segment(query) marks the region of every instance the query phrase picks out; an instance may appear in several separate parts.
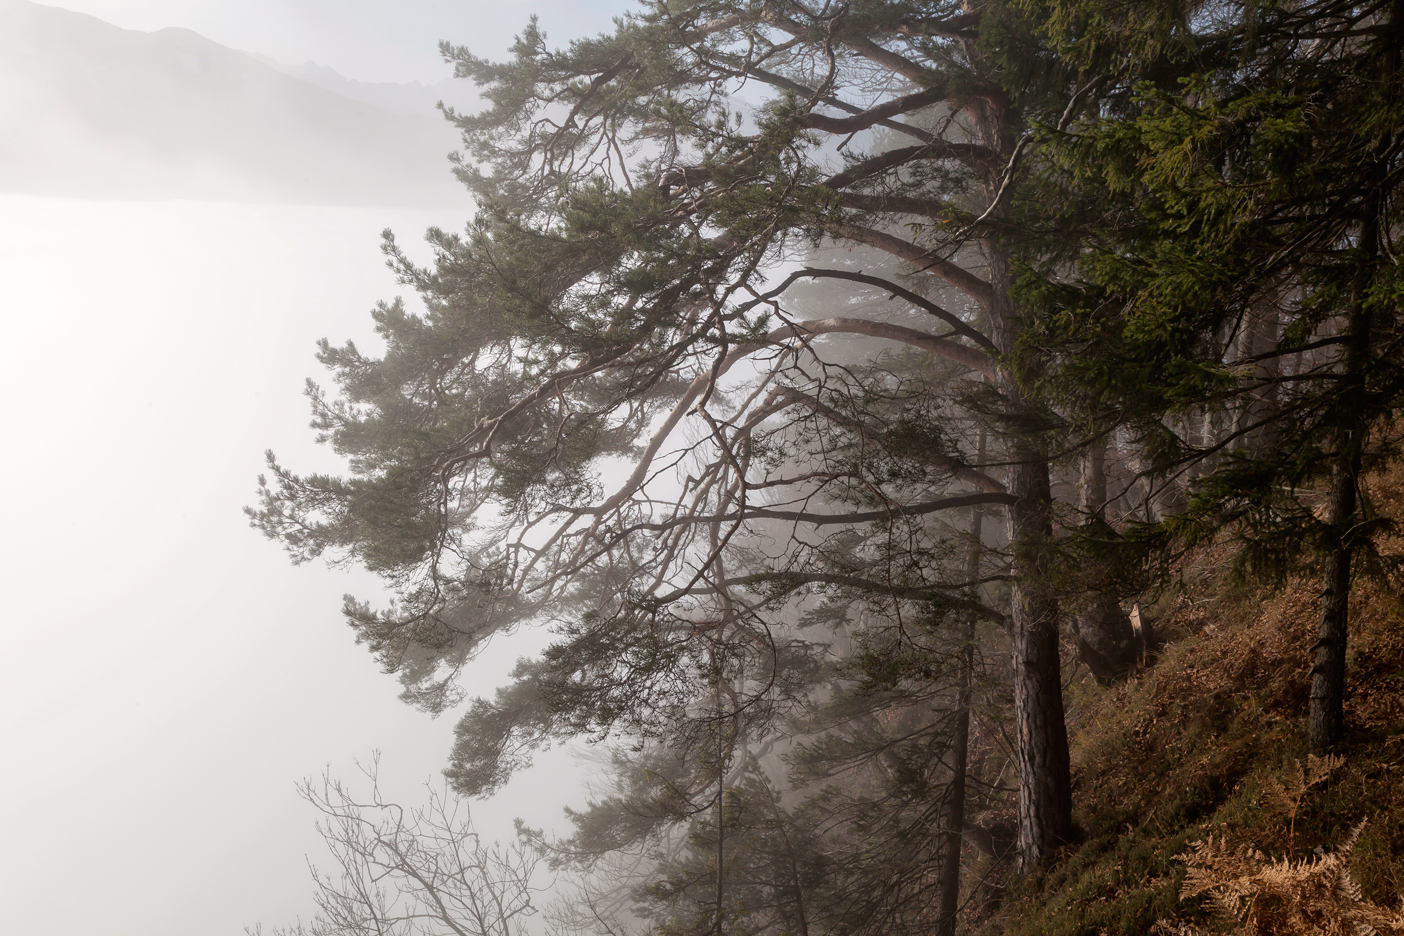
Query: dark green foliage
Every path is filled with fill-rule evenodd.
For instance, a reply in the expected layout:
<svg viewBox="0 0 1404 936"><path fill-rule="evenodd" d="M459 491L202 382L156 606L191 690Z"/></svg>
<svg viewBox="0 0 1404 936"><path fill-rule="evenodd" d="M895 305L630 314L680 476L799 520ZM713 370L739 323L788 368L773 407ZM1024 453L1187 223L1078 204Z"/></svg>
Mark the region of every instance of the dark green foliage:
<svg viewBox="0 0 1404 936"><path fill-rule="evenodd" d="M1124 78L1126 108L1057 136L1049 147L1075 191L1107 193L1101 215L1086 217L1089 232L1072 280L1049 266L1024 278L1027 297L1044 311L1037 339L1030 332L1031 361L1056 348L1057 367L1037 366L1067 403L1098 426L1116 426L1140 447L1150 471L1192 482L1188 509L1172 530L1194 541L1238 520L1252 547L1242 557L1261 568L1291 568L1295 542L1316 537L1311 510L1293 492L1316 485L1335 456L1332 429L1352 420L1367 425L1390 411L1400 392L1398 265L1387 252L1364 256L1360 231L1364 219L1386 239L1397 235L1395 141L1404 122L1404 96L1384 65L1401 27L1384 4L1338 9L1329 4L1225 6L1184 15L1179 22L1134 17L1115 26L1086 8L1055 4L1052 22L1077 33L1070 45L1123 42L1119 28L1146 29L1148 54ZM1346 314L1360 301L1371 317L1369 363L1343 381ZM1370 284L1357 301L1352 290L1363 274Z"/></svg>
<svg viewBox="0 0 1404 936"><path fill-rule="evenodd" d="M740 934L765 933L799 936L820 928L818 898L832 885L825 846L787 813L774 786L758 771L748 771L736 786L727 788L718 810L690 824L686 849L678 859L660 863L658 880L640 889L641 910L661 934L712 933L717 927L717 819L726 825L722 856L724 884L720 926L723 932Z"/></svg>
<svg viewBox="0 0 1404 936"><path fill-rule="evenodd" d="M610 850L644 848L654 866L632 890L638 914L665 933L715 932L720 909L723 932L886 934L929 930L930 891L948 793L953 681L961 664L957 646L944 639L938 621L910 622L906 636L890 629L884 638L875 632L829 700L799 726L806 733L794 742L783 740L790 777L780 780L774 739L759 747L741 745L722 784L716 784L715 765L701 760L690 768L655 747L615 759L616 793L573 815L577 833L552 849L564 865L590 867ZM976 750L991 755L998 747L982 734ZM980 692L998 692L993 672L988 672ZM971 798L977 805L1001 794L987 789ZM684 837L669 828L680 819L688 820ZM699 754L718 739L713 736L693 748Z"/></svg>

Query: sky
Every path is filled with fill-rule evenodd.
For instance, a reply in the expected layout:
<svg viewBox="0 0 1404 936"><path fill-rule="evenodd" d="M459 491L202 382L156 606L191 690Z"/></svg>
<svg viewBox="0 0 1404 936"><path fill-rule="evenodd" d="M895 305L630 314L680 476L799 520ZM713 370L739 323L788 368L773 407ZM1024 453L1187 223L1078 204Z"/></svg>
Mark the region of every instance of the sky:
<svg viewBox="0 0 1404 936"><path fill-rule="evenodd" d="M489 57L501 57L532 14L537 14L549 40L556 42L609 30L611 18L629 7L619 0L342 0L69 0L51 5L90 14L118 26L146 31L175 26L191 29L214 41L237 49L262 53L293 66L309 61L334 68L348 78L364 81L433 83L453 73L438 55L437 44L443 39Z"/></svg>
<svg viewBox="0 0 1404 936"><path fill-rule="evenodd" d="M162 936L237 934L259 921L269 928L312 915L311 888L304 856L319 856L313 813L294 793L294 783L324 770L354 780L356 763L378 749L388 794L415 803L446 762L454 716L433 720L397 700L398 687L354 641L339 612L343 592L376 600L379 586L362 572L292 565L243 518L268 447L298 470L336 470L334 456L312 444L302 383L318 373L313 346L322 336L375 348L368 311L402 291L382 262L378 233L391 226L411 253L427 226L461 227L467 211L61 198L0 192L0 314L6 336L0 395L4 399L0 560L0 644L0 890L5 932ZM499 54L532 8L560 40L608 19L610 8L553 3L331 2L250 0L74 0L68 6L133 30L183 26L224 44L295 63L312 60L364 81L435 81L446 72L433 49L438 37L474 41L486 54ZM562 805L580 805L579 767L569 752L556 750L473 815L488 836L509 836L513 817L559 829ZM534 650L530 640L492 646L470 675L472 693L490 693L516 658Z"/></svg>
<svg viewBox="0 0 1404 936"><path fill-rule="evenodd" d="M165 936L240 933L246 923L285 924L312 911L304 855L318 854L313 812L294 795L294 782L324 770L354 781L356 761L380 749L389 795L416 804L446 762L454 716L433 720L397 700L398 685L357 645L339 613L343 592L378 599L379 585L368 576L312 564L296 567L248 525L240 507L252 502L266 447L302 470L335 469L334 455L311 445L302 381L317 374L313 343L324 335L374 348L366 313L375 301L398 291L378 252L378 233L387 223L407 235L453 219L404 210L164 202L138 203L0 195L0 307L6 319L6 361L0 372L7 459L1 460L0 583L7 600L0 624L0 899L7 908L3 932ZM557 751L502 795L474 808L482 832L505 838L518 815L537 826L559 825L562 805L580 804L574 761ZM475 692L489 691L531 643L518 640L493 646L471 675Z"/></svg>

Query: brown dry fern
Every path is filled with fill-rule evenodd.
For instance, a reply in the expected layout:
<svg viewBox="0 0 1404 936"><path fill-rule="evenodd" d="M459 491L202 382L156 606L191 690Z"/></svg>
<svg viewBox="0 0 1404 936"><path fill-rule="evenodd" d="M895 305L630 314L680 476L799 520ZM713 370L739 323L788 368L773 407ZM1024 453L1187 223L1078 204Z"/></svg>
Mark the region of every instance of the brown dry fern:
<svg viewBox="0 0 1404 936"><path fill-rule="evenodd" d="M1309 755L1305 767L1298 761L1286 782L1270 778L1265 785L1265 799L1282 810L1289 822L1289 852L1287 858L1273 859L1251 845L1235 845L1223 838L1192 842L1189 851L1177 856L1188 868L1180 893L1181 901L1209 897L1217 910L1245 936L1379 936L1404 933L1404 910L1392 911L1366 900L1350 872L1350 860L1366 822L1360 822L1334 851L1297 860L1295 856L1295 823L1307 793L1344 763L1344 757ZM1203 936L1202 930L1182 921L1160 920L1152 931L1160 936Z"/></svg>
<svg viewBox="0 0 1404 936"><path fill-rule="evenodd" d="M1365 900L1349 869L1350 858L1366 822L1359 823L1335 851L1307 858L1273 860L1252 847L1235 847L1214 838L1192 844L1189 851L1179 856L1189 866L1180 894L1182 900L1207 895L1221 912L1240 923L1246 936L1372 936L1404 932L1404 912L1390 910Z"/></svg>
<svg viewBox="0 0 1404 936"><path fill-rule="evenodd" d="M1303 800L1310 789L1328 778L1331 773L1346 761L1342 756L1330 755L1323 758L1309 753L1305 768L1299 761L1294 763L1295 770L1286 783L1271 777L1265 784L1265 794L1281 806L1289 818L1289 858L1294 857L1295 839L1295 825Z"/></svg>

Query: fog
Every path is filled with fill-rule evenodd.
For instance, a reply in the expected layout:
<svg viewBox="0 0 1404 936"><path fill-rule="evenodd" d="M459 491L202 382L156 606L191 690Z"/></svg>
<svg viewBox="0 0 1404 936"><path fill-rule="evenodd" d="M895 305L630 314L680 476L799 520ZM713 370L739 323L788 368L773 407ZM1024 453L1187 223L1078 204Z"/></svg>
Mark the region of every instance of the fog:
<svg viewBox="0 0 1404 936"><path fill-rule="evenodd" d="M447 175L452 133L434 123L419 139L398 138L407 167L399 171L394 146L365 153L354 147L413 115L424 85L337 94L334 85L386 77L371 70L302 82L296 62L278 69L189 32L148 35L10 0L0 0L0 125L0 302L8 342L0 383L4 397L4 644L0 680L0 886L7 931L154 935L239 933L246 924L284 925L313 911L304 855L319 858L312 811L295 796L294 783L327 767L346 778L377 748L390 795L413 801L446 761L454 716L435 721L397 701L398 687L354 641L338 610L344 591L375 598L378 586L366 576L312 565L295 568L243 518L267 447L301 470L336 468L334 456L312 445L302 381L317 374L313 343L322 336L374 346L367 315L374 302L402 292L381 260L378 232L389 225L409 249L429 224L458 228L472 210ZM488 835L507 836L515 816L537 825L560 825L561 807L580 798L575 761L557 751L473 814ZM530 645L494 645L471 675L473 692L488 691ZM239 41L285 53L296 43L251 5ZM150 95L119 113L93 105L116 88ZM207 138L222 116L238 124L233 150ZM347 7L342 18L372 23L397 6ZM126 4L128 21L172 11L172 4ZM518 27L526 10L497 6L491 13ZM356 32L326 8L340 42ZM316 177L296 174L328 158L333 168Z"/></svg>

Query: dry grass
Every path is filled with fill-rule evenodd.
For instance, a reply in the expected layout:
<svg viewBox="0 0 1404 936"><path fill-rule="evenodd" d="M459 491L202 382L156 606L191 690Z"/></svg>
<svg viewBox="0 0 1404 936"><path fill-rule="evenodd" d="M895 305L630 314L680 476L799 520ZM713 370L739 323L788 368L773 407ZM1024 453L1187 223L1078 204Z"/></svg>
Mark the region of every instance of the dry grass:
<svg viewBox="0 0 1404 936"><path fill-rule="evenodd" d="M1227 573L1232 556L1226 546L1197 553L1181 570L1181 587L1163 596L1155 612L1159 632L1171 638L1157 663L1133 681L1107 691L1085 681L1072 688L1074 785L1081 839L1050 872L1012 885L998 914L972 925L970 932L1049 936L1093 934L1197 933L1404 932L1394 911L1404 890L1404 611L1397 591L1379 579L1358 580L1352 595L1345 763L1328 776L1314 777L1298 763L1307 757L1305 726L1311 647L1316 637L1318 588L1305 578L1275 588L1234 585ZM1384 515L1404 517L1404 470L1370 480L1371 504ZM1404 540L1384 533L1375 544L1384 555L1404 553ZM1216 890L1197 875L1212 867L1233 887ZM1231 913L1224 900L1240 900Z"/></svg>

